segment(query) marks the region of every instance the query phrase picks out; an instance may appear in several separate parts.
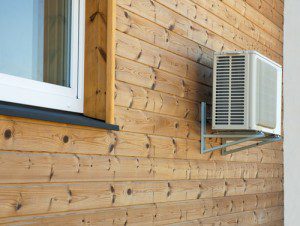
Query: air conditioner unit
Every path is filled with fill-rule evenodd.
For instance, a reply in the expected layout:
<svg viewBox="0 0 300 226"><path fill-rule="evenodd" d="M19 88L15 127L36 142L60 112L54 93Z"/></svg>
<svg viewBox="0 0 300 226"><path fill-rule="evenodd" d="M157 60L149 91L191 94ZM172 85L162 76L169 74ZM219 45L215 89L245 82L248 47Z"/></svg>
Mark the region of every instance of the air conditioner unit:
<svg viewBox="0 0 300 226"><path fill-rule="evenodd" d="M215 53L214 58L213 83L213 104L212 129L219 130L234 130L259 131L272 134L281 135L281 107L282 85L282 67L273 61L255 51L236 51L230 52Z"/></svg>

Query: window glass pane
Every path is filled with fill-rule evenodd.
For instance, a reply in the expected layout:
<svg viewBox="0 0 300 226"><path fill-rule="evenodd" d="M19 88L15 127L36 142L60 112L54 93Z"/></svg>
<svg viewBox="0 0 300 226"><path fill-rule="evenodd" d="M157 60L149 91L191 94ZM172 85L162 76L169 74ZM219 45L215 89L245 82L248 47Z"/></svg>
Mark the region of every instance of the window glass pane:
<svg viewBox="0 0 300 226"><path fill-rule="evenodd" d="M1 32L0 39L0 73L2 73L25 78L59 85L63 86L70 87L70 60L71 56L70 52L71 38L71 4L72 0L0 0L0 28Z"/></svg>
<svg viewBox="0 0 300 226"><path fill-rule="evenodd" d="M70 66L70 48L71 20L71 0L44 0L45 7L44 8L44 50L44 81L51 83L67 86L70 86L69 70Z"/></svg>

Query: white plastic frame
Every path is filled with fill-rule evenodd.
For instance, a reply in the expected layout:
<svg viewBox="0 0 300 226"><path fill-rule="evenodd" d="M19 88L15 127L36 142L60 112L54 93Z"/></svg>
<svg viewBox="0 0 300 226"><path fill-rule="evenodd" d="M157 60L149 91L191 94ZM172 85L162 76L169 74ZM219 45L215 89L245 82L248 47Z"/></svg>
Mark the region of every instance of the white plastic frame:
<svg viewBox="0 0 300 226"><path fill-rule="evenodd" d="M15 76L6 74L0 73L0 101L10 102L28 105L36 106L54 109L81 113L83 112L83 108L84 78L83 80L84 72L84 43L85 21L85 0L72 0L72 5L71 50L70 81L70 87L65 87Z"/></svg>

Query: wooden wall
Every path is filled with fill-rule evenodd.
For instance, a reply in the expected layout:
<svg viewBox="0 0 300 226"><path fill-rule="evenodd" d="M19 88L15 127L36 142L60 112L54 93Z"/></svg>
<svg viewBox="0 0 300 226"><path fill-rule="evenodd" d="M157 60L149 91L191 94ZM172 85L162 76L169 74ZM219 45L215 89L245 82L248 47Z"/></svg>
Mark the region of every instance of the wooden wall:
<svg viewBox="0 0 300 226"><path fill-rule="evenodd" d="M203 155L199 154L200 144L199 101L211 102L212 51L240 49L255 49L280 63L282 62L282 47L283 1L279 0L117 0L116 64L115 120L122 130L117 132L10 117L0 116L0 222L7 225L27 224L32 225L149 225L158 224L191 225L224 225L228 224L255 225L283 225L283 170L282 145L278 143L222 157L219 152ZM87 4L94 4L102 0L87 0ZM211 140L211 146L216 141Z"/></svg>

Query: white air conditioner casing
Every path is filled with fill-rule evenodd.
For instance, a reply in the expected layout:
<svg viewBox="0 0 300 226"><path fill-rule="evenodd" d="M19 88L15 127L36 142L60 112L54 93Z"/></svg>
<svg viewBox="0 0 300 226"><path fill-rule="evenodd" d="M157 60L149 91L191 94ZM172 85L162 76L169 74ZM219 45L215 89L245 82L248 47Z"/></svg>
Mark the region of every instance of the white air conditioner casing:
<svg viewBox="0 0 300 226"><path fill-rule="evenodd" d="M212 129L219 130L242 130L261 131L267 133L281 135L281 109L282 87L282 67L273 61L255 51L236 51L230 52L215 53L214 58L213 83L213 104Z"/></svg>

